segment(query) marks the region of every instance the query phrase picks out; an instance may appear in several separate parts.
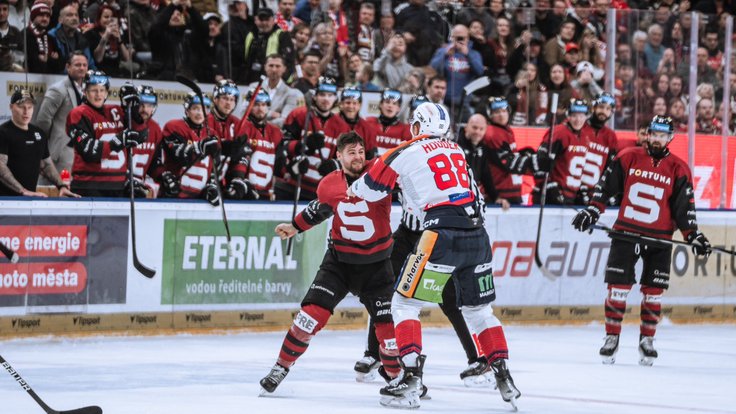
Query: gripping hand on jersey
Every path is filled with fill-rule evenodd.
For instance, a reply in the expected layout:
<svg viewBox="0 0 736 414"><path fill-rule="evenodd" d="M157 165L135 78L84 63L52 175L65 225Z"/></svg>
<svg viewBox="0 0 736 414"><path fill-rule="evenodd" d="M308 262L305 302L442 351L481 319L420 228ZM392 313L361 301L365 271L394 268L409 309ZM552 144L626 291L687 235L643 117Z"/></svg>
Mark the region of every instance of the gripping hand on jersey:
<svg viewBox="0 0 736 414"><path fill-rule="evenodd" d="M196 143L197 147L197 152L202 155L207 156L213 156L219 153L221 148L219 143L217 137L213 136L208 136L208 137Z"/></svg>
<svg viewBox="0 0 736 414"><path fill-rule="evenodd" d="M132 190L135 198L146 198L148 193L147 187L144 182L134 176ZM129 180L126 180L124 187L124 194L129 197L131 190L131 184Z"/></svg>
<svg viewBox="0 0 736 414"><path fill-rule="evenodd" d="M177 178L173 173L169 171L165 171L161 176L161 188L163 192L164 197L177 197L180 191L179 182Z"/></svg>
<svg viewBox="0 0 736 414"><path fill-rule="evenodd" d="M292 175L296 176L304 174L308 171L309 165L309 161L306 156L297 156L288 166L289 170Z"/></svg>
<svg viewBox="0 0 736 414"><path fill-rule="evenodd" d="M225 191L228 198L237 200L252 199L259 199L258 193L254 189L252 184L247 180L243 178L233 178Z"/></svg>
<svg viewBox="0 0 736 414"><path fill-rule="evenodd" d="M712 251L712 247L709 241L701 231L696 230L688 234L687 238L687 242L692 245L692 250L695 255L700 256L706 258L710 255Z"/></svg>
<svg viewBox="0 0 736 414"><path fill-rule="evenodd" d="M310 133L306 136L306 140L307 153L311 155L315 153L324 147L325 137L324 133L318 131Z"/></svg>
<svg viewBox="0 0 736 414"><path fill-rule="evenodd" d="M593 206L589 206L585 209L579 211L572 221L572 224L575 229L579 231L584 232L590 229L598 220L600 216L600 210Z"/></svg>
<svg viewBox="0 0 736 414"><path fill-rule="evenodd" d="M217 183L209 182L205 187L204 191L205 193L205 199L213 206L219 206L220 202L220 195Z"/></svg>

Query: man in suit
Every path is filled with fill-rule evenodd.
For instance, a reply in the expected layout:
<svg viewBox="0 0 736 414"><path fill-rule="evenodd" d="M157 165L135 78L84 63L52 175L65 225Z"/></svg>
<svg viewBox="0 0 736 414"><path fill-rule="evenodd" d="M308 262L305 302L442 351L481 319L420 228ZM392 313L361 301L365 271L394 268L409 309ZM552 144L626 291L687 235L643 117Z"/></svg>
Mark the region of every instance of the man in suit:
<svg viewBox="0 0 736 414"><path fill-rule="evenodd" d="M82 81L88 69L88 59L82 51L76 51L69 55L66 65L68 77L52 85L48 88L38 111L34 124L48 134L50 157L59 173L64 169L71 171L74 155L73 148L68 146L69 138L65 130L67 116L73 108L82 103ZM45 178L41 177L38 185L49 185Z"/></svg>
<svg viewBox="0 0 736 414"><path fill-rule="evenodd" d="M297 89L290 87L284 82L283 77L287 68L285 60L281 55L276 54L272 54L266 57L265 64L265 74L267 78L262 85L262 90L269 94L271 101L271 106L267 117L267 121L281 128L289 114L294 108L304 105L304 95ZM258 82L255 82L250 84L250 90L254 90Z"/></svg>

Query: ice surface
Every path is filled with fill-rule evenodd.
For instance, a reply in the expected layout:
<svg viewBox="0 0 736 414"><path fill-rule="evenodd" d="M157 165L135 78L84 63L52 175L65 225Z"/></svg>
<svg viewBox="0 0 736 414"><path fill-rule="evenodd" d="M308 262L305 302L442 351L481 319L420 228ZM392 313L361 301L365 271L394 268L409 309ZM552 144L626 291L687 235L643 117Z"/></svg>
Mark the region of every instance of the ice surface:
<svg viewBox="0 0 736 414"><path fill-rule="evenodd" d="M324 331L314 338L309 348L271 398L259 398L258 380L267 373L274 362L285 332L201 335L59 338L51 337L0 341L0 353L50 406L60 411L88 405L100 405L106 414L161 414L340 413L396 413L378 405L381 382L356 383L352 366L362 355L365 334L361 331ZM736 325L661 325L655 343L660 356L653 367L638 366L638 326L625 325L616 365L603 366L597 354L604 337L602 324L584 326L510 326L506 328L511 357L509 367L522 396L519 402L520 412L529 413L736 413ZM493 388L465 388L457 375L466 365L465 357L452 329L425 329L424 346L428 356L424 379L432 397L416 412L439 413L510 413L510 407ZM23 414L44 413L7 373L0 373L0 414Z"/></svg>

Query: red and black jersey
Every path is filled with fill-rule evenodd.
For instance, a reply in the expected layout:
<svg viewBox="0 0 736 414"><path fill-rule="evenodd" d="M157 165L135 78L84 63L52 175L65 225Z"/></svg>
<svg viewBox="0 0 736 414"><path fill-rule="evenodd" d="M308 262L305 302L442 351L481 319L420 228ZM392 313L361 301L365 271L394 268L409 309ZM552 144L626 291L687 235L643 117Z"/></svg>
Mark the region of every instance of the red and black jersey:
<svg viewBox="0 0 736 414"><path fill-rule="evenodd" d="M334 215L329 238L329 247L334 250L340 262L357 264L372 263L387 259L390 255L393 241L390 223L391 197L387 197L375 202L371 202L355 197L349 200L345 197L349 183L343 171L339 170L326 175L317 188L317 198L309 203L306 209L296 216L292 224L301 232L305 231Z"/></svg>
<svg viewBox="0 0 736 414"><path fill-rule="evenodd" d="M126 179L127 163L125 151L111 151L109 142L124 129L122 118L123 112L121 107L117 105L105 105L99 110L86 103L74 108L67 117L66 128L67 133L71 138L70 144L74 149L74 160L72 168L72 178L76 187L85 189L104 190L122 190Z"/></svg>
<svg viewBox="0 0 736 414"><path fill-rule="evenodd" d="M224 120L220 120L211 112L207 117L208 126L210 130L210 134L219 138L217 139L231 141L235 139L238 126L240 119L230 113Z"/></svg>
<svg viewBox="0 0 736 414"><path fill-rule="evenodd" d="M604 125L599 130L591 126L592 134L589 138L590 139L586 156L586 163L581 178L581 183L589 188L593 188L597 184L607 165L615 154L618 147L618 140L614 131L610 128Z"/></svg>
<svg viewBox="0 0 736 414"><path fill-rule="evenodd" d="M184 119L176 119L167 122L164 128L163 136L166 161L164 165L164 169L170 171L180 178L180 189L179 198L200 198L203 190L211 178L213 163L212 156L199 157L194 150L195 143L206 138L206 129L202 126L197 126Z"/></svg>
<svg viewBox="0 0 736 414"><path fill-rule="evenodd" d="M690 232L697 230L697 226L691 173L686 163L666 150L664 158L657 159L648 154L646 149L639 147L630 147L621 151L609 165L595 189L591 203L603 213L607 199L621 193L623 196L617 220L613 228L617 230L633 232L649 236L670 239L676 227L686 239Z"/></svg>
<svg viewBox="0 0 736 414"><path fill-rule="evenodd" d="M483 142L490 151L489 158L490 169L495 189L499 197L507 199L521 199L521 192L523 179L521 175L525 172L526 167L526 163L523 156L517 152L515 137L513 130L507 126L492 124L487 127Z"/></svg>
<svg viewBox="0 0 736 414"><path fill-rule="evenodd" d="M145 141L137 146L133 150L133 172L135 177L143 181L149 173L153 178L158 175L149 171L156 166L155 160L159 152L159 147L163 139L163 133L158 123L155 120L151 119L143 124L135 124L133 129L145 135Z"/></svg>
<svg viewBox="0 0 736 414"><path fill-rule="evenodd" d="M402 143L411 140L412 136L408 124L402 123L397 121L388 125L383 124L378 117L370 117L365 120L373 129L375 133L375 147L377 151L377 155L380 156L389 150L396 147Z"/></svg>
<svg viewBox="0 0 736 414"><path fill-rule="evenodd" d="M295 150L296 144L302 140L302 133L306 122L307 110L306 105L295 109L287 116L283 128L284 132L289 134L289 141L284 143L288 160L285 160L285 165L292 160L298 155ZM302 191L315 193L318 185L322 177L317 170L322 161L329 158L332 148L328 147L327 139L325 139L325 146L318 154L306 156L309 162L309 169L304 175L301 182ZM326 117L320 117L313 110L310 116L309 128L307 128L307 134L314 132L324 132L325 124L335 116L331 113ZM291 176L290 172L285 172L284 181L292 187L296 186L296 178Z"/></svg>
<svg viewBox="0 0 736 414"><path fill-rule="evenodd" d="M237 130L236 136L247 135L247 143L252 151L247 167L246 176L247 180L254 186L261 199L269 199L272 189L274 174L276 152L276 148L280 145L283 137L280 129L274 125L267 122L260 128L250 120L243 123L243 127Z"/></svg>
<svg viewBox="0 0 736 414"><path fill-rule="evenodd" d="M552 144L548 143L550 131L547 131L537 152L540 164L547 163L552 164L549 176L549 182L557 183L563 196L567 199L574 200L581 185L581 178L585 164L590 138L593 134L592 128L587 123L577 132L572 129L567 122L554 127L554 132Z"/></svg>
<svg viewBox="0 0 736 414"><path fill-rule="evenodd" d="M348 122L341 112L340 114L331 117L324 125L325 145L322 150L324 159L335 158L336 154L336 143L337 139L341 134L354 131L364 139L366 155L375 148L375 144L376 132L373 127L365 120L359 117L355 122ZM327 153L326 149L330 152Z"/></svg>

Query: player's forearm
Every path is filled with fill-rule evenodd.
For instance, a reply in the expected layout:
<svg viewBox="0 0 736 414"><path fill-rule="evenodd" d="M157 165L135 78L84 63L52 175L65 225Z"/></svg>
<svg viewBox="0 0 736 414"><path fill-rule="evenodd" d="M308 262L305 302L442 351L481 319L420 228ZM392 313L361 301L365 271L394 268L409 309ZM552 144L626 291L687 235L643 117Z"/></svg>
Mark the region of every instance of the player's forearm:
<svg viewBox="0 0 736 414"><path fill-rule="evenodd" d="M7 154L0 154L0 182L10 189L18 193L18 194L22 194L25 189L15 178L10 170L7 165L8 159Z"/></svg>
<svg viewBox="0 0 736 414"><path fill-rule="evenodd" d="M64 185L58 172L50 157L45 159L41 160L40 170L41 174L51 182L58 188Z"/></svg>

